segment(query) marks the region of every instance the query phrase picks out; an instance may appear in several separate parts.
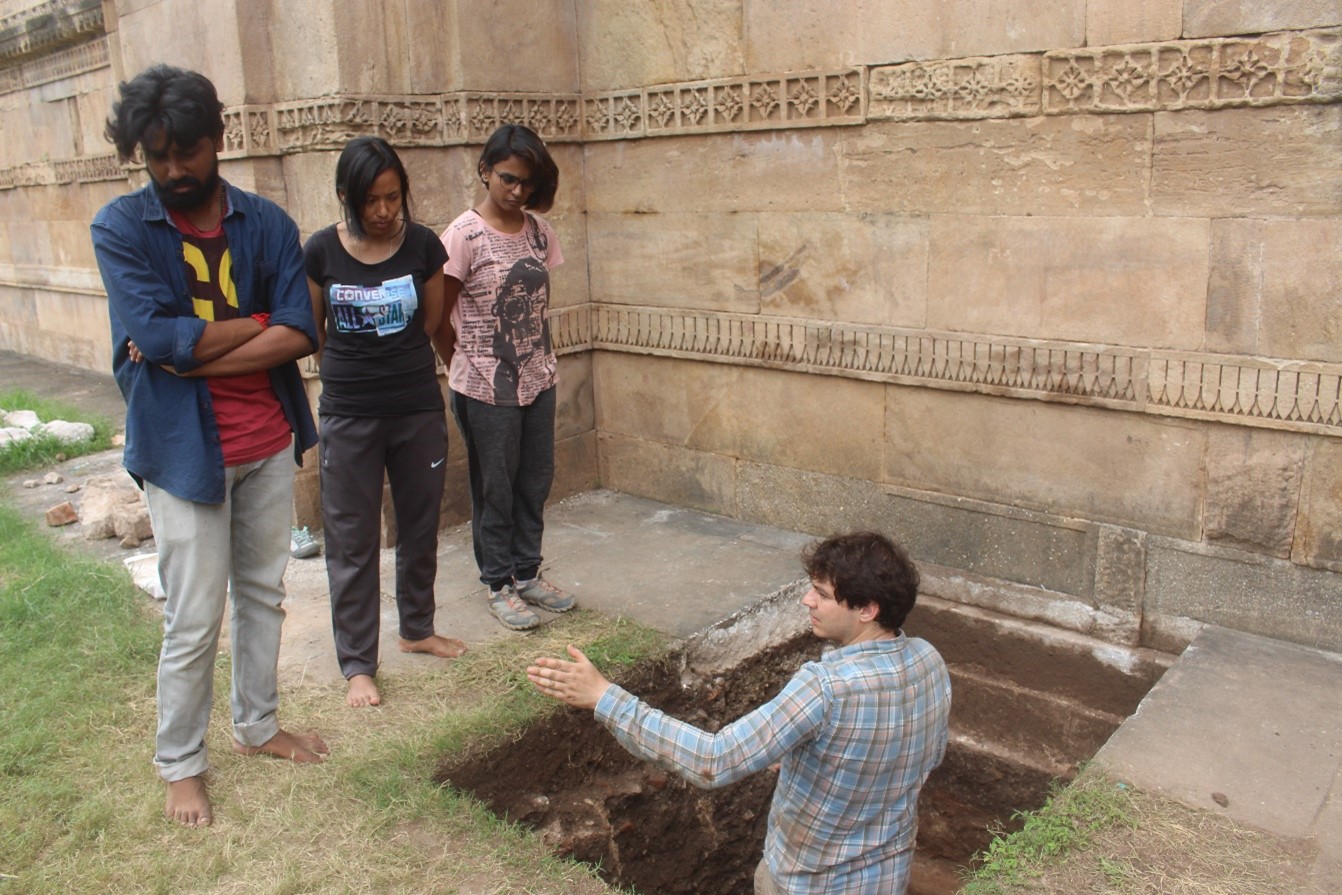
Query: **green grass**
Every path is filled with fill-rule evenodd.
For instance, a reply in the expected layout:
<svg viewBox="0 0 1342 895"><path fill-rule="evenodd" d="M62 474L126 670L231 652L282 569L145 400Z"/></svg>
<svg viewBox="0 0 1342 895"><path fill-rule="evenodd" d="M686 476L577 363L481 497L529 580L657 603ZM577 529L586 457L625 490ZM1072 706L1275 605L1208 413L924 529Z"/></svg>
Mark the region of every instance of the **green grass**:
<svg viewBox="0 0 1342 895"><path fill-rule="evenodd" d="M56 544L12 509L0 504L0 893L47 895L74 893L360 893L545 892L554 895L600 895L611 891L589 868L552 857L534 834L499 820L468 796L434 785L432 775L445 754L480 751L548 712L569 710L539 696L524 679L524 665L538 654L557 655L571 641L604 660L608 669L664 650L661 634L580 609L526 637L506 637L473 650L460 660L380 678L385 704L378 709L353 711L344 705L342 683L316 684L281 689L281 720L289 729L320 732L332 747L332 759L319 767L234 755L229 748L228 658L218 659L210 733L213 828L188 830L162 818L163 789L151 765L159 618L119 565L85 560Z"/></svg>
<svg viewBox="0 0 1342 895"><path fill-rule="evenodd" d="M0 391L0 407L6 411L29 410L36 412L43 422L61 419L73 422L86 422L94 427L94 438L82 442L64 443L51 436L38 436L19 442L13 442L0 449L0 475L6 475L25 470L39 468L66 459L108 449L114 432L113 424L106 419L86 414L61 403L40 398L22 390Z"/></svg>
<svg viewBox="0 0 1342 895"><path fill-rule="evenodd" d="M1028 887L1043 867L1089 845L1097 834L1119 825L1132 825L1131 790L1101 775L1084 771L1067 787L1056 786L1046 805L1036 811L1015 813L1012 818L1023 822L1021 829L1011 833L999 832L985 850L976 856L975 868L966 874L962 895L999 895ZM1116 866L1106 871L1117 874L1122 870Z"/></svg>

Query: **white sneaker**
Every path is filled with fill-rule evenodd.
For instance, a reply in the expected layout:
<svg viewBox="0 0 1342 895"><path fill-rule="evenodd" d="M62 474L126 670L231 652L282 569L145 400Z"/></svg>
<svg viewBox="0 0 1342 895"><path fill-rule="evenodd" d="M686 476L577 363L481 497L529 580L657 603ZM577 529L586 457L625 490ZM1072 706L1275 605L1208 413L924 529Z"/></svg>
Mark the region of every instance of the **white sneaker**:
<svg viewBox="0 0 1342 895"><path fill-rule="evenodd" d="M290 552L292 557L301 559L310 557L320 553L321 547L306 527L295 527L291 529L291 547Z"/></svg>

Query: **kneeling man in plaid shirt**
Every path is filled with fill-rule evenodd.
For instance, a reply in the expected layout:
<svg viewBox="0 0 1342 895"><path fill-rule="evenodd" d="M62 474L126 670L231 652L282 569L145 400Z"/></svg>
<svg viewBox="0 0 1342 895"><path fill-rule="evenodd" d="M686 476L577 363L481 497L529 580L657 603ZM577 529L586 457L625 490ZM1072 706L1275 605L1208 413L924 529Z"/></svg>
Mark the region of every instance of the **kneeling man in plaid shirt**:
<svg viewBox="0 0 1342 895"><path fill-rule="evenodd" d="M946 747L951 696L948 671L940 655L927 641L906 637L901 628L916 599L919 575L904 550L880 534L865 532L833 537L808 547L801 557L812 586L802 599L815 634L833 645L818 662L806 662L777 697L713 735L663 714L607 680L578 648L568 647L572 661L543 657L528 669L528 677L540 691L577 708L590 709L629 752L673 771L703 789L723 786L776 763L781 766L769 817L763 857L755 876L756 895L898 895L907 889L917 828L916 799L929 773L940 763Z"/></svg>

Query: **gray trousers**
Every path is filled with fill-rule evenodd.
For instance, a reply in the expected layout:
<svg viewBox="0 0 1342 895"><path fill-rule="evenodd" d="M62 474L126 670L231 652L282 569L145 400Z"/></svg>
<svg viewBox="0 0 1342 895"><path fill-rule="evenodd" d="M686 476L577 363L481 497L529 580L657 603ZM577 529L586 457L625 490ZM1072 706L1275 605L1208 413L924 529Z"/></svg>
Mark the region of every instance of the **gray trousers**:
<svg viewBox="0 0 1342 895"><path fill-rule="evenodd" d="M159 577L165 593L163 641L158 670L158 722L155 763L164 781L172 782L203 774L209 767L205 737L213 694L214 666L223 617L231 586L232 700L233 737L246 746L260 746L278 733L277 668L285 593L282 579L288 561L295 467L290 446L265 460L225 469L226 494L224 504L197 503L174 496L148 482L145 487L157 544Z"/></svg>
<svg viewBox="0 0 1342 895"><path fill-rule="evenodd" d="M554 387L542 392L532 404L525 407L495 406L452 392L451 407L467 449L472 518L473 549L482 581L494 589L511 580L536 577L542 562L543 510L554 478L554 428L556 396Z"/></svg>
<svg viewBox="0 0 1342 895"><path fill-rule="evenodd" d="M325 553L337 657L343 676L376 675L380 629L380 528L384 469L390 489L397 530L395 583L400 636L408 640L422 640L434 634L438 534L441 503L444 489L447 446L446 418L441 411L390 417L356 417L325 415L321 416L320 475Z"/></svg>

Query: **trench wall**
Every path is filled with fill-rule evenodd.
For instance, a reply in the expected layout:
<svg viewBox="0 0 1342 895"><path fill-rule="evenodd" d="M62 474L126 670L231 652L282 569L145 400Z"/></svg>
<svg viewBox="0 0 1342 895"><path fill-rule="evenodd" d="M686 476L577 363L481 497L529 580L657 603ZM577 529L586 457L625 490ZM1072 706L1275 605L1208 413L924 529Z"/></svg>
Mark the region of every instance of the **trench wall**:
<svg viewBox="0 0 1342 895"><path fill-rule="evenodd" d="M95 209L145 176L115 163L100 132L117 81L160 59L208 72L228 108L224 176L281 201L307 234L337 217L331 179L336 151L352 135L377 132L405 150L419 219L438 229L475 200L472 170L480 142L502 120L526 120L552 143L565 178L553 218L569 261L555 276L553 329L562 364L559 495L599 485L816 534L858 526L884 527L905 540L926 568L929 592L1127 643L1179 649L1201 621L1342 650L1342 211L1342 13L1334 0L1070 0L1048 5L969 0L929 5L908 0L626 0L470 2L190 0L4 0L0 23L0 347L106 370L106 308L85 234ZM465 515L463 459L454 440L447 518ZM313 519L317 496L311 479L299 498L299 518Z"/></svg>

